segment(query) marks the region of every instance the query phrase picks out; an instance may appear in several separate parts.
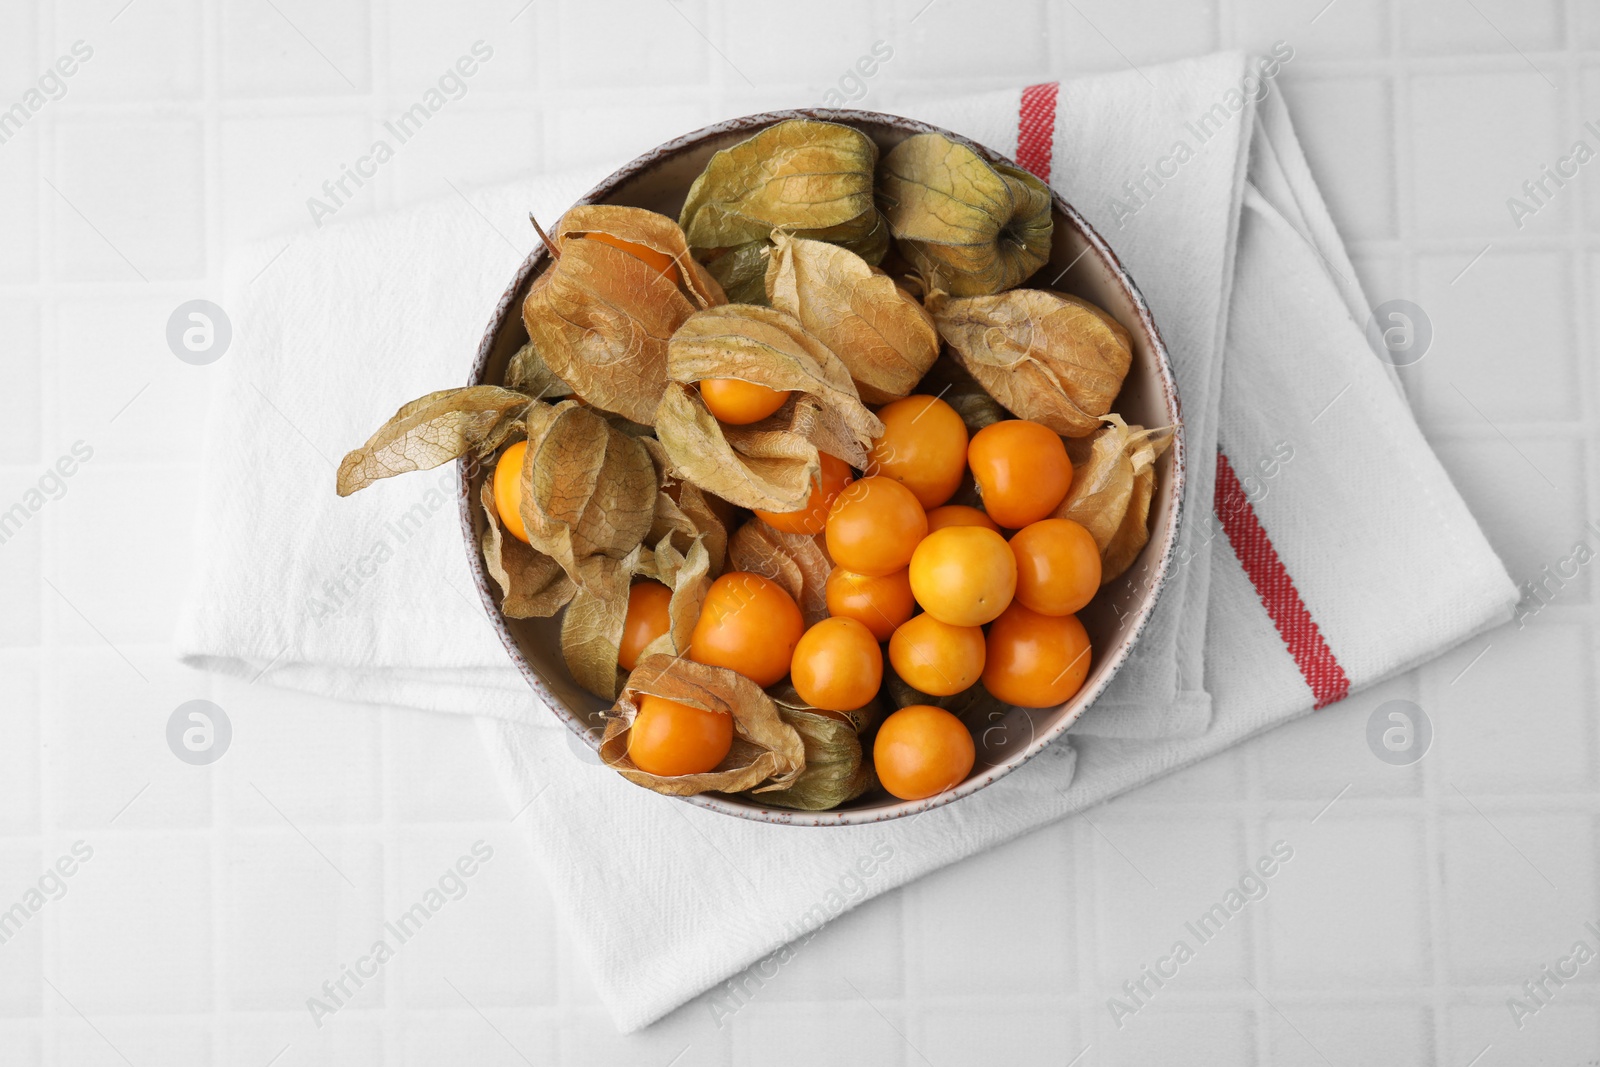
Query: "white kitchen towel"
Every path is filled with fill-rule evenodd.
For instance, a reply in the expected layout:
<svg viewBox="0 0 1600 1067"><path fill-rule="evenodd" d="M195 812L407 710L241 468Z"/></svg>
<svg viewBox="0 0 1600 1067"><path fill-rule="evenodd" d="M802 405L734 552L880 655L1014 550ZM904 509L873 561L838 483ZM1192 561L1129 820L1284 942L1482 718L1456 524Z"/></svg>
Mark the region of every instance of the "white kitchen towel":
<svg viewBox="0 0 1600 1067"><path fill-rule="evenodd" d="M332 497L333 461L410 397L460 381L489 311L528 246L526 211L554 217L600 174L527 183L325 230L295 243L259 278L232 291L236 344L208 434L198 582L179 639L190 663L331 695L481 714L480 725L563 917L619 1027L632 1030L757 961L796 950L786 944L862 900L1220 750L1430 657L1508 618L1518 594L1418 431L1392 371L1366 346L1366 303L1296 143L1283 102L1257 62L1232 53L1066 83L900 109L966 134L1043 172L1112 244L1149 299L1180 376L1190 452L1187 530L1158 618L1093 715L1099 723L974 796L905 821L807 831L734 819L654 796L595 765L509 670L467 578L447 470L392 479L344 501Z"/></svg>

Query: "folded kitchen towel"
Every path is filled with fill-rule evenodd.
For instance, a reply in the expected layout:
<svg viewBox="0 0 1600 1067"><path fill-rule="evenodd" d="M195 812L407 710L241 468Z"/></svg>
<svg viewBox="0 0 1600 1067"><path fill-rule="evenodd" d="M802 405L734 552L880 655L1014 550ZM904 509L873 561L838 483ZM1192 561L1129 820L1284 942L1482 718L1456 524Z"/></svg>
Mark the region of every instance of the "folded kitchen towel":
<svg viewBox="0 0 1600 1067"><path fill-rule="evenodd" d="M652 795L606 771L535 701L505 659L470 585L455 516L453 469L392 479L344 501L333 497L333 462L408 398L460 381L492 305L527 249L526 211L554 218L604 172L527 182L318 231L230 290L236 340L207 442L197 581L179 639L192 664L338 697L474 714L562 915L619 1027L635 1029L863 900L1237 743L1416 664L1510 617L1517 592L1416 427L1395 374L1366 344L1367 305L1303 158L1267 61L1226 53L1132 72L899 108L1010 154L1051 181L1105 236L1145 293L1172 354L1184 408L1190 462L1182 548L1136 655L1065 741L976 795L913 818L860 827L803 830L738 820Z"/></svg>

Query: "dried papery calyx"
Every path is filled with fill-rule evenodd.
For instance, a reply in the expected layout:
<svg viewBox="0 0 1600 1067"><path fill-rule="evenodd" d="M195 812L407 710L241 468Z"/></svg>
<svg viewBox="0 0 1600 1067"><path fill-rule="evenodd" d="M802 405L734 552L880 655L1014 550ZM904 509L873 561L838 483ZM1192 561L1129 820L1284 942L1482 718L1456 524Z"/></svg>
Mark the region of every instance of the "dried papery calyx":
<svg viewBox="0 0 1600 1067"><path fill-rule="evenodd" d="M658 490L652 522L646 541L655 545L665 538L680 555L688 552L696 541L702 542L707 555L709 572L713 578L722 572L726 559L728 539L727 522L723 512L732 510L725 502L708 494L695 484L685 480L672 462L661 442L653 436L639 439L649 454L657 472Z"/></svg>
<svg viewBox="0 0 1600 1067"><path fill-rule="evenodd" d="M494 452L517 430L533 399L520 391L493 386L474 386L436 391L404 405L360 447L346 454L339 465L336 484L338 495L347 496L379 480L403 473L433 468L451 460L470 455L482 460Z"/></svg>
<svg viewBox="0 0 1600 1067"><path fill-rule="evenodd" d="M505 375L505 386L523 392L537 399L553 402L571 395L573 391L571 387L552 372L539 354L533 342L529 340L511 357Z"/></svg>
<svg viewBox="0 0 1600 1067"><path fill-rule="evenodd" d="M773 701L756 683L734 671L657 653L639 661L609 715L601 747L601 758L631 782L664 794L684 796L710 791L762 793L790 788L805 769L805 747L799 732L781 718ZM629 731L638 712L638 699L648 694L733 718L734 740L726 757L712 771L678 776L660 776L640 770L628 756Z"/></svg>
<svg viewBox="0 0 1600 1067"><path fill-rule="evenodd" d="M561 620L560 643L563 656L575 680L588 691L607 700L615 699L624 677L618 666L618 655L628 608L631 577L637 568L643 551L642 546L637 546L621 560L601 555L588 556L579 562L581 578Z"/></svg>
<svg viewBox="0 0 1600 1067"><path fill-rule="evenodd" d="M729 544L729 568L758 574L778 584L799 606L806 626L812 625L829 615L826 600L826 580L834 565L827 553L823 536L782 532L759 519L752 519L736 530Z"/></svg>
<svg viewBox="0 0 1600 1067"><path fill-rule="evenodd" d="M623 560L643 543L655 515L657 488L656 472L645 446L587 407L570 400L554 405L532 404L526 418L528 444L520 474L520 511L531 546L556 560L574 582L585 587L599 572L582 570L580 563L591 555ZM590 591L603 596L611 587L605 583Z"/></svg>
<svg viewBox="0 0 1600 1067"><path fill-rule="evenodd" d="M1073 487L1055 512L1054 517L1072 519L1089 530L1101 552L1103 585L1123 574L1149 540L1148 516L1155 485L1154 463L1171 443L1173 427L1147 429L1126 423L1120 416L1109 414L1105 426L1089 437L1066 442L1074 468Z"/></svg>
<svg viewBox="0 0 1600 1067"><path fill-rule="evenodd" d="M800 810L830 810L854 799L878 785L871 761L865 757L860 737L863 726L882 716L877 700L853 714L855 721L840 717L841 713L820 711L802 700L791 685L784 683L770 691L781 718L798 732L803 742L806 762L805 769L788 789L762 793L761 803Z"/></svg>
<svg viewBox="0 0 1600 1067"><path fill-rule="evenodd" d="M882 259L889 245L889 229L874 200L874 175L878 160L876 144L862 132L843 125L804 119L782 121L714 155L687 195L679 220L695 255L704 262L734 302L761 303L766 299L764 279L774 229L847 247L874 265Z"/></svg>
<svg viewBox="0 0 1600 1067"><path fill-rule="evenodd" d="M612 205L583 205L569 210L556 225L551 249L556 261L535 280L523 304L523 318L532 346L547 370L589 403L642 424L651 424L665 384L666 348L669 337L693 311L725 302L721 288L690 255L682 232L670 218L644 209Z"/></svg>
<svg viewBox="0 0 1600 1067"><path fill-rule="evenodd" d="M839 358L784 311L750 305L726 305L692 315L672 338L668 360L669 382L656 418L656 432L672 462L686 480L739 506L775 512L795 511L804 506L820 470L819 449L857 467L865 465L867 445L884 431L881 422L861 404L848 370ZM775 413L750 425L730 426L720 423L702 401L694 384L702 380L733 378L791 394Z"/></svg>
<svg viewBox="0 0 1600 1067"><path fill-rule="evenodd" d="M909 137L885 155L879 174L880 201L902 253L933 285L957 296L990 295L1016 286L1040 269L1049 258L1053 225L1050 190L1034 175L1006 163L990 163L970 146L933 132Z"/></svg>
<svg viewBox="0 0 1600 1067"><path fill-rule="evenodd" d="M806 330L829 347L847 366L862 400L879 405L909 394L938 357L940 339L931 317L911 295L858 255L840 246L776 232L765 281L770 305L795 317Z"/></svg>
<svg viewBox="0 0 1600 1067"><path fill-rule="evenodd" d="M501 590L501 610L509 618L547 617L555 614L573 598L577 587L557 561L508 533L497 513L490 480L485 479L481 488L481 504L486 516L486 524L480 543L487 569Z"/></svg>
<svg viewBox="0 0 1600 1067"><path fill-rule="evenodd" d="M991 296L953 297L935 291L927 302L940 333L960 363L1001 405L1021 418L1035 420L1068 437L1084 437L1098 429L1121 388L1133 358L1126 331L1099 309L1080 299L1045 290L1017 289Z"/></svg>

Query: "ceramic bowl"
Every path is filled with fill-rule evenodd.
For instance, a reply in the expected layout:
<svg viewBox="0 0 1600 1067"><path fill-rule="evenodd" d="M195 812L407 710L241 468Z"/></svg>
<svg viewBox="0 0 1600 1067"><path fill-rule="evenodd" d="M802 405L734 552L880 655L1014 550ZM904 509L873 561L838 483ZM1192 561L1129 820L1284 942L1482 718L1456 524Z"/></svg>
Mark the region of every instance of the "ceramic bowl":
<svg viewBox="0 0 1600 1067"><path fill-rule="evenodd" d="M1068 703L1052 709L1011 709L988 724L974 724L978 760L971 775L956 788L922 801L901 801L880 791L829 812L800 812L762 806L759 797L713 794L684 798L686 802L737 817L791 825L842 826L904 817L969 796L1014 770L1061 736L1105 689L1138 640L1160 594L1175 553L1184 479L1185 450L1179 401L1169 359L1148 305L1110 247L1064 199L1054 196L1054 242L1049 264L1026 284L1074 293L1104 308L1131 332L1133 364L1114 408L1133 424L1178 427L1171 446L1157 462L1150 541L1132 568L1105 588L1080 616L1091 638L1095 661L1081 690ZM618 169L578 202L633 205L677 217L689 188L712 154L785 119L803 117L852 125L874 139L882 154L910 135L936 131L971 145L989 159L1004 158L955 134L899 116L865 111L814 109L756 114L712 125L664 144ZM485 570L479 547L485 516L476 503L483 473L464 468L460 515L469 560L489 617L515 664L548 708L591 747L598 747L605 702L577 686L558 649L559 619L506 619L499 610L499 590ZM552 261L541 246L522 263L497 306L477 352L469 384L500 383L511 355L527 340L520 309L531 283Z"/></svg>

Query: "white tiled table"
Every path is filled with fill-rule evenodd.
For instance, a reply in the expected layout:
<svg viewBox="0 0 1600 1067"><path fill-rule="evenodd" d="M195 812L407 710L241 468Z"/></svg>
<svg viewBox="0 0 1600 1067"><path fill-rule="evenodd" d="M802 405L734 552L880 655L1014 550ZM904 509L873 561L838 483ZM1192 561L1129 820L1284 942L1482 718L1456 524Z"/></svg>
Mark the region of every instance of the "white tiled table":
<svg viewBox="0 0 1600 1067"><path fill-rule="evenodd" d="M617 1037L540 892L467 721L334 705L256 686L211 681L175 666L167 643L186 578L207 370L174 360L163 339L167 316L181 301L218 294L222 269L248 242L310 228L306 202L479 38L495 53L454 100L340 212L370 212L525 172L624 157L682 129L768 106L821 102L876 40L895 50L856 99L886 111L912 96L1011 85L1284 39L1297 51L1279 81L1372 298L1409 297L1431 313L1436 349L1405 375L1424 425L1519 582L1568 557L1594 514L1600 161L1587 166L1518 230L1504 202L1600 119L1600 7L1587 0L1162 0L810 2L781 20L770 5L705 0L326 4L306 0L6 1L0 12L0 107L7 107L80 38L94 54L0 151L0 510L18 501L79 440L94 454L0 546L0 908L9 907L80 839L94 854L0 951L0 1063L65 1065L869 1063L873 1064L1591 1064L1600 1047L1600 963L1590 963L1518 1030L1505 999L1587 934L1597 898L1593 584L1587 566L1527 622L1232 753L878 900L834 923L730 1019L703 997L639 1036ZM339 1013L314 1027L304 1001L479 838L497 850L455 901ZM1280 838L1296 850L1269 888L1119 1030L1106 1004ZM176 705L201 696L224 704L237 731L228 757L209 769L182 765L166 748L163 725ZM1432 752L1409 769L1380 764L1363 741L1367 715L1394 695L1420 702L1438 730Z"/></svg>

